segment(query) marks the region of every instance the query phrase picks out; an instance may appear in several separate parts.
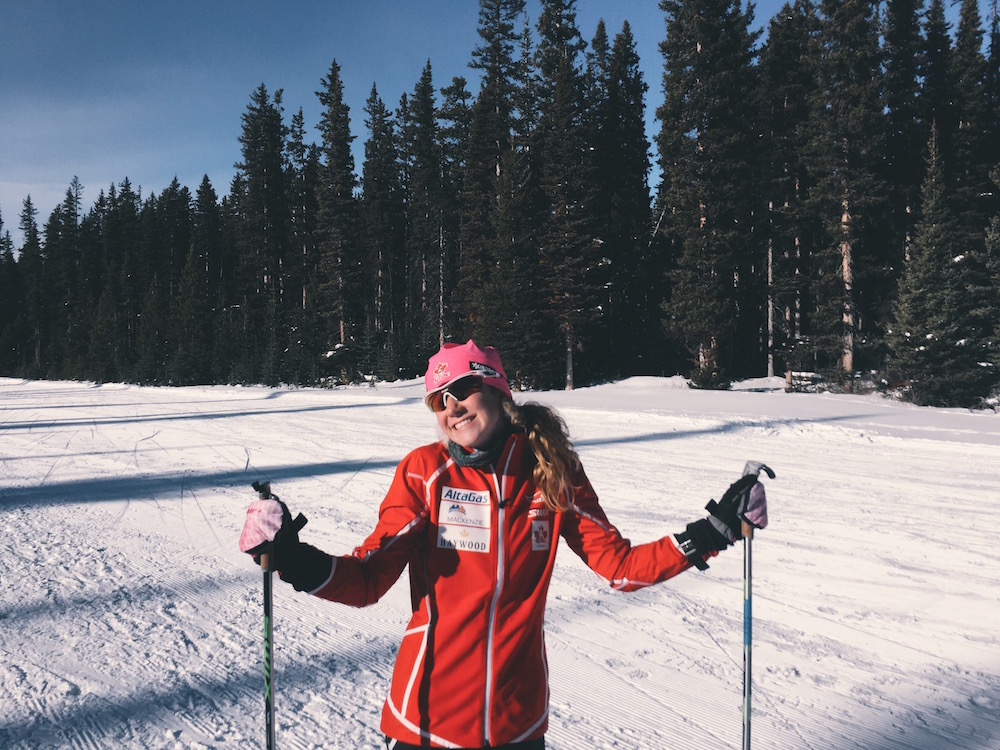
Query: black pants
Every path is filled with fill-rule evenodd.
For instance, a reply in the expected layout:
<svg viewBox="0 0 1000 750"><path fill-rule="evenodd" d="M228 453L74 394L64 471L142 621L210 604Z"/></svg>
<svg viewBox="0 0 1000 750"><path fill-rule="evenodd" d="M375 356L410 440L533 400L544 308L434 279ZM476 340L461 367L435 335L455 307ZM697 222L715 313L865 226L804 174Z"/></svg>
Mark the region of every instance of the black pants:
<svg viewBox="0 0 1000 750"><path fill-rule="evenodd" d="M544 737L539 739L516 743L508 744L489 749L491 750L544 750L545 746ZM421 750L420 746L405 743L397 741L393 747L393 750ZM390 747L391 738L386 737L386 748ZM486 750L484 749L475 749L478 750Z"/></svg>

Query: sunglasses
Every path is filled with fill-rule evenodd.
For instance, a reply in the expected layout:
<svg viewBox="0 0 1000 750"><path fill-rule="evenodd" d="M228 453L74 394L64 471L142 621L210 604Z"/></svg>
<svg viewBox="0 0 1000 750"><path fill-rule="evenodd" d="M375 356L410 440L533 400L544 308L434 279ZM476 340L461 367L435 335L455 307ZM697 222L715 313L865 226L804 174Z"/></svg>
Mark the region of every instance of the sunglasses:
<svg viewBox="0 0 1000 750"><path fill-rule="evenodd" d="M426 402L429 408L434 412L444 411L447 405L447 397L449 396L460 402L472 395L482 391L484 386L482 378L474 376L468 376L459 379L448 385L445 389L429 394L426 398Z"/></svg>

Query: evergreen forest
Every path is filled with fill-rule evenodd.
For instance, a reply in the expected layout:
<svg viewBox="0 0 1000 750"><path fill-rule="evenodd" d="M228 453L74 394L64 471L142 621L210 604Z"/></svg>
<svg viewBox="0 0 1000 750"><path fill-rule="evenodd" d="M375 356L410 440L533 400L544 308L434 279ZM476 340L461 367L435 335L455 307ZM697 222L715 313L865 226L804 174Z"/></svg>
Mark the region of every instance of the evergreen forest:
<svg viewBox="0 0 1000 750"><path fill-rule="evenodd" d="M996 0L984 18L976 0L962 0L956 24L946 22L944 0L795 0L757 30L752 5L734 0L662 0L662 101L650 101L630 27L578 29L575 0L542 0L538 19L528 20L523 0L479 0L478 44L469 54L477 92L464 77L435 81L430 59L398 102L385 102L374 84L362 113L348 111L337 59L316 76L321 119L315 124L263 83L250 93L238 138L242 155L229 186L171 184L159 194L141 195L126 176L85 207L77 178L49 217L40 217L29 195L19 209L20 248L0 220L0 376L170 385L255 383L322 386L415 377L442 342L472 339L498 347L515 388L565 388L636 375L686 375L694 388L722 388L748 377L783 375L789 388L880 389L920 404L971 407L995 403L1000 374L1000 31ZM645 129L646 107L655 107L657 131L651 143ZM363 139L363 163L354 164L353 139Z"/></svg>

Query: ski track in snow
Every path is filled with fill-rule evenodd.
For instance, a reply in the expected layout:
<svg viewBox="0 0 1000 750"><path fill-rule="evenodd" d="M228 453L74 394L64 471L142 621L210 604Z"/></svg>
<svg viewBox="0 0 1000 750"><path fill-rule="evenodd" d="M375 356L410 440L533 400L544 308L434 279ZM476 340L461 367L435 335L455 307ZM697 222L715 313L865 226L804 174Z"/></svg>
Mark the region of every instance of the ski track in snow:
<svg viewBox="0 0 1000 750"><path fill-rule="evenodd" d="M215 387L173 389L0 379L0 748L217 748L262 746L263 730L261 574L236 547L252 479L270 479L277 494L310 519L303 538L334 553L346 553L369 533L397 462L409 449L435 439L433 422L422 405L419 381L330 391ZM680 529L738 476L746 459L765 460L779 475L768 483L771 526L754 543L754 745L770 749L995 750L1000 746L1000 557L994 539L1000 416L916 408L872 397L784 394L776 381L757 381L727 394L689 391L673 379L638 379L567 393L522 394L519 399L553 403L564 415L609 517L637 544ZM547 611L547 645L551 676L550 748L740 748L742 684L742 553L738 546L714 559L707 574L692 572L629 596L611 590L565 548L560 553ZM277 732L281 748L380 748L379 718L398 642L409 615L406 576L381 602L362 611L311 599L278 582L274 590Z"/></svg>

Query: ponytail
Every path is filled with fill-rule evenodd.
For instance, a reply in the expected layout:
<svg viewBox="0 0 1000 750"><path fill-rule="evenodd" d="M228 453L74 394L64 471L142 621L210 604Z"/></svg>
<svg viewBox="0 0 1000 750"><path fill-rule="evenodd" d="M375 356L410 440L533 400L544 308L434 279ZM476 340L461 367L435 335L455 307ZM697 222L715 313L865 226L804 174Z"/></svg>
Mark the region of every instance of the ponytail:
<svg viewBox="0 0 1000 750"><path fill-rule="evenodd" d="M570 441L566 424L556 411L541 404L532 402L517 405L508 397L504 397L502 405L504 411L514 428L524 431L536 460L533 476L536 487L541 491L546 505L550 510L558 512L567 510L573 502L574 488L570 477L579 465L579 458Z"/></svg>

